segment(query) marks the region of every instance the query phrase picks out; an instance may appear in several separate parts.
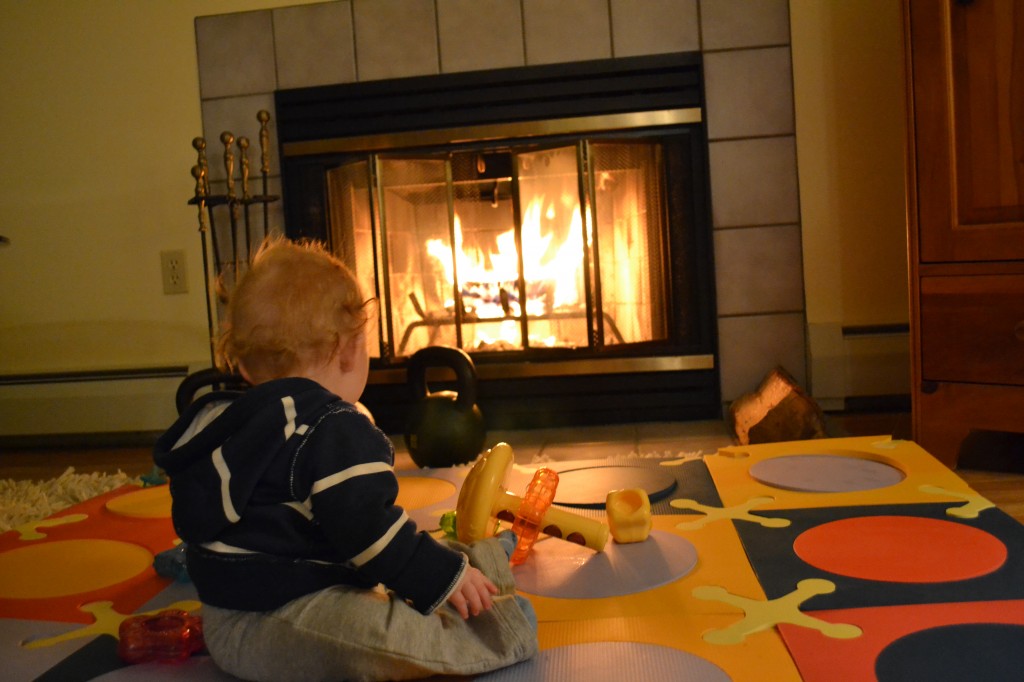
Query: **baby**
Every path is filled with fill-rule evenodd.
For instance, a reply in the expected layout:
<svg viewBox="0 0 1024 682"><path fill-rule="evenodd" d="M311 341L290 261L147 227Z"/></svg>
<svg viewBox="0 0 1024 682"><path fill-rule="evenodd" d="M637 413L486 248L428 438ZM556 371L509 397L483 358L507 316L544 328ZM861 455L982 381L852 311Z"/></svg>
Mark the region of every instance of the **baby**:
<svg viewBox="0 0 1024 682"><path fill-rule="evenodd" d="M477 674L527 659L537 651L535 618L527 600L516 596L507 558L516 539L508 535L467 546L441 543L419 530L395 501L398 492L391 441L355 406L367 382L369 364L365 329L375 316L350 269L320 246L272 238L264 243L230 297L218 354L225 365L239 372L253 387L241 393L216 392L200 397L157 442L154 461L169 475L174 527L185 544L188 571L202 602L206 644L215 662L227 672L251 680L400 680L440 674Z"/></svg>

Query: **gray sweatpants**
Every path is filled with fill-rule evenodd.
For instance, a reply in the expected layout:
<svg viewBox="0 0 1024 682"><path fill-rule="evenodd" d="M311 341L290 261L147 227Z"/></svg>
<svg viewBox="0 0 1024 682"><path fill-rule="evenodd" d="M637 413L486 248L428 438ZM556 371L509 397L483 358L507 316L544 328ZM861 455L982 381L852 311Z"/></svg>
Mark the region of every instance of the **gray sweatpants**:
<svg viewBox="0 0 1024 682"><path fill-rule="evenodd" d="M537 653L536 620L528 601L515 595L515 586L505 550L496 538L467 545L450 543L496 584L500 591L491 610L464 621L447 603L426 617L390 594L338 586L296 599L273 612L232 611L205 605L202 610L206 645L213 659L221 669L243 679L270 682L333 680L362 681L416 679L438 674L461 675L479 674L525 660Z"/></svg>

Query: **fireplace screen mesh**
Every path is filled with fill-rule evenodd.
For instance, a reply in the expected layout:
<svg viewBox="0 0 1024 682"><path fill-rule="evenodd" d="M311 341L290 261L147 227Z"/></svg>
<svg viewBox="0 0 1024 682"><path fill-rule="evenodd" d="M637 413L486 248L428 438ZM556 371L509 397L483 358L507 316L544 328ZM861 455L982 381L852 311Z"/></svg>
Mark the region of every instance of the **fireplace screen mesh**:
<svg viewBox="0 0 1024 682"><path fill-rule="evenodd" d="M329 170L327 185L332 246L354 263L359 282L381 300L381 324L370 341L374 356L404 357L427 345L454 345L474 353L499 353L548 349L590 349L666 340L670 323L661 143L639 139L622 141L579 140L559 146L448 151L434 155L376 154Z"/></svg>

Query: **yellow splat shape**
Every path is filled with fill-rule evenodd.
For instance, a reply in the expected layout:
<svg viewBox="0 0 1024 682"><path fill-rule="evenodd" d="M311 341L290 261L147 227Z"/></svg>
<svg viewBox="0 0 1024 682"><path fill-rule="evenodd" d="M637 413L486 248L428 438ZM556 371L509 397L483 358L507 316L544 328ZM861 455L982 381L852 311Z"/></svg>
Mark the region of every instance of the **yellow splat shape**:
<svg viewBox="0 0 1024 682"><path fill-rule="evenodd" d="M725 629L708 631L703 636L704 641L714 644L737 644L743 642L747 636L770 628L783 623L819 630L823 635L837 639L850 639L859 637L863 631L855 625L830 623L808 615L798 609L800 604L813 596L832 593L836 584L824 579L806 579L799 582L795 591L776 599L762 602L731 594L719 586L699 586L692 591L693 596L702 600L717 600L736 607L745 612L745 618Z"/></svg>
<svg viewBox="0 0 1024 682"><path fill-rule="evenodd" d="M754 515L749 513L752 508L775 500L771 497L756 497L748 500L742 504L730 507L710 507L689 499L679 499L670 501L671 506L678 509L687 509L703 513L705 516L694 521L677 524L676 528L682 530L691 530L701 528L710 523L721 520L741 520L756 523L768 528L781 528L790 525L790 520L779 518L768 518Z"/></svg>
<svg viewBox="0 0 1024 682"><path fill-rule="evenodd" d="M976 493L966 493L948 490L941 487L929 484L919 486L918 490L925 493L939 495L945 495L964 500L966 504L959 507L951 507L946 510L947 515L965 519L977 518L982 511L997 507L994 503Z"/></svg>
<svg viewBox="0 0 1024 682"><path fill-rule="evenodd" d="M45 533L39 532L38 528L45 528L71 524L80 522L88 518L87 514L78 513L26 523L12 529L19 533L19 539L25 541L45 539L47 536Z"/></svg>
<svg viewBox="0 0 1024 682"><path fill-rule="evenodd" d="M78 607L81 611L94 614L95 622L82 628L49 638L35 640L23 643L22 646L27 649L32 649L55 645L61 642L79 638L96 636L106 634L118 638L120 625L127 618L134 615L152 615L167 609L177 609L189 612L195 612L201 608L201 603L194 600L185 600L153 610L136 614L121 614L113 610L111 601L92 602Z"/></svg>

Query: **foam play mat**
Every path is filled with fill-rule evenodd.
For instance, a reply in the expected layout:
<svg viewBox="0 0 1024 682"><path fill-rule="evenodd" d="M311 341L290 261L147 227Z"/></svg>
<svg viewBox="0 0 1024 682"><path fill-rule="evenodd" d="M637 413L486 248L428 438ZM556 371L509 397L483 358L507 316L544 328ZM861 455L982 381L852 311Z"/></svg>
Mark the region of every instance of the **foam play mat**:
<svg viewBox="0 0 1024 682"><path fill-rule="evenodd" d="M651 503L650 531L645 541L619 544L610 538L601 552L541 533L525 562L513 568L520 592L531 600L538 615L540 651L531 661L475 678L492 682L661 680L705 682L764 680L1017 680L1024 669L1024 527L969 488L960 478L912 442L872 436L731 447L703 457L556 462L543 464L559 473L556 510L605 523L607 492L618 488L642 489ZM5 680L229 680L202 651L179 663L125 664L117 655L119 625L128 617L172 608L203 615L188 580L159 577L153 566L155 556L176 546L167 488L126 486L0 536L0 648ZM454 509L469 466L399 472L400 500L421 528L440 534L443 514ZM514 466L502 484L509 493L523 495L537 466Z"/></svg>

